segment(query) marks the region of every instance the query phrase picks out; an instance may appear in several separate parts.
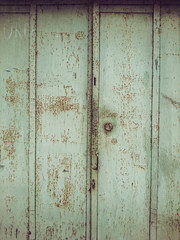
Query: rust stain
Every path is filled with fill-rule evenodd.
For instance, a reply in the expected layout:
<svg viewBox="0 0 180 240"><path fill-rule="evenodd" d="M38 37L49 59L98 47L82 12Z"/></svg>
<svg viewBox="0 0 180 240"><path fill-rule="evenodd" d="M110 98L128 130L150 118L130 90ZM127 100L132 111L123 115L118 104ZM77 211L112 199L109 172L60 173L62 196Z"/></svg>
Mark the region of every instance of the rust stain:
<svg viewBox="0 0 180 240"><path fill-rule="evenodd" d="M15 157L14 152L15 154L15 144L16 140L20 138L21 137L20 133L19 133L14 125L10 125L8 129L4 130L2 130L2 138L1 136L2 141L4 144L4 149L7 153L7 157L11 158L12 159L16 158Z"/></svg>
<svg viewBox="0 0 180 240"><path fill-rule="evenodd" d="M79 56L74 53L74 52L73 50L72 55L75 59L76 61L76 65L79 61Z"/></svg>
<svg viewBox="0 0 180 240"><path fill-rule="evenodd" d="M83 40L85 37L85 33L83 31L79 31L75 34L75 38L78 40Z"/></svg>
<svg viewBox="0 0 180 240"><path fill-rule="evenodd" d="M113 144L117 144L118 140L117 142L117 138L112 138L111 143Z"/></svg>
<svg viewBox="0 0 180 240"><path fill-rule="evenodd" d="M67 143L70 138L69 134L69 130L66 134L66 131L64 129L64 134L61 135L62 141L62 143Z"/></svg>
<svg viewBox="0 0 180 240"><path fill-rule="evenodd" d="M37 100L36 111L37 115L36 113L37 117L36 115L36 129L37 127L36 131L39 131L39 129L42 133L42 127L40 115L43 114L43 103L39 100Z"/></svg>
<svg viewBox="0 0 180 240"><path fill-rule="evenodd" d="M71 183L71 178L72 158L65 157L61 160L59 164L56 165L52 164L52 160L50 155L48 155L48 181L47 190L51 198L52 197L55 201L55 206L59 208L72 208L73 204L72 205L72 200L74 193L74 186L72 182ZM62 171L64 175L65 174L66 174L63 178L63 183L62 180Z"/></svg>
<svg viewBox="0 0 180 240"><path fill-rule="evenodd" d="M121 126L126 127L127 126L126 119L123 113L122 115L121 113L120 118L120 122Z"/></svg>
<svg viewBox="0 0 180 240"><path fill-rule="evenodd" d="M36 197L38 197L40 192L41 192L41 188L42 190L41 186L40 175L38 174L36 174ZM36 171L39 172L40 172L41 169L42 171L42 167L39 163L39 161L37 161L36 166ZM33 189L32 187L31 189Z"/></svg>
<svg viewBox="0 0 180 240"><path fill-rule="evenodd" d="M29 81L19 80L20 78L20 76L17 76L16 80L18 81L13 81L12 76L10 76L6 81L6 96L4 96L5 101L11 104L15 104L19 106L19 105L24 103L24 99L23 102L20 97L20 94L16 91L19 90L29 90ZM21 70L15 69L16 73L26 72L25 71L25 70ZM26 71L28 72L29 70L28 68Z"/></svg>
<svg viewBox="0 0 180 240"><path fill-rule="evenodd" d="M140 154L135 153L131 152L131 160L132 158L135 162L139 162L140 160Z"/></svg>
<svg viewBox="0 0 180 240"><path fill-rule="evenodd" d="M66 96L71 95L75 95L76 93L71 85L63 85ZM76 75L76 73L73 74Z"/></svg>
<svg viewBox="0 0 180 240"><path fill-rule="evenodd" d="M47 96L42 99L41 98L37 99L37 108L36 106L37 115L36 119L37 125L37 131L42 130L41 119L41 115L45 112L49 111L50 112L55 116L63 112L70 111L74 111L77 113L79 113L79 104L77 98L74 96L69 96L71 97L65 96L60 96L56 97L52 96ZM69 90L70 90L73 95L74 93L74 91L71 86L64 86L66 95L67 95ZM52 140L53 142L53 139Z"/></svg>
<svg viewBox="0 0 180 240"><path fill-rule="evenodd" d="M134 166L139 168L143 170L145 170L145 167L144 167L140 165L134 165Z"/></svg>
<svg viewBox="0 0 180 240"><path fill-rule="evenodd" d="M13 201L15 201L15 196L6 196L5 200L6 206L6 210L7 212L11 212L11 206L13 206Z"/></svg>
<svg viewBox="0 0 180 240"><path fill-rule="evenodd" d="M9 234L12 238L13 227L13 225L12 223L9 227Z"/></svg>
<svg viewBox="0 0 180 240"><path fill-rule="evenodd" d="M54 143L58 143L60 140L53 135L52 135L50 139L50 141ZM48 135L47 137L49 137Z"/></svg>
<svg viewBox="0 0 180 240"><path fill-rule="evenodd" d="M10 94L10 96L7 96L7 95L3 98L5 98L5 101L10 102L8 103L14 104L19 102L19 98L16 94L15 96L15 89L17 84L13 81L12 82L12 77L9 77L6 81L6 90L7 94Z"/></svg>
<svg viewBox="0 0 180 240"><path fill-rule="evenodd" d="M113 90L114 94L117 95L121 96L124 103L126 101L128 104L133 101L135 96L137 95L136 90L131 87L132 86L125 82L122 82L121 86L115 87L114 85Z"/></svg>
<svg viewBox="0 0 180 240"><path fill-rule="evenodd" d="M168 217L168 219L165 215L159 214L159 218L158 225L163 227L163 228L167 230L166 234L167 232L167 235L169 231L177 232L177 230L180 234L180 221L179 216L175 215L176 216Z"/></svg>
<svg viewBox="0 0 180 240"><path fill-rule="evenodd" d="M15 90L16 84L14 81L13 82L10 76L6 81L6 92L9 93L11 94L9 95L14 95L15 94Z"/></svg>
<svg viewBox="0 0 180 240"><path fill-rule="evenodd" d="M72 111L79 112L79 103L77 103L77 101L76 97L58 96L57 97L51 96L53 97L49 96L45 98L43 102L39 100L37 102L37 114L38 116L44 112L44 111L48 111L53 113L53 115L57 115L61 113L61 112Z"/></svg>
<svg viewBox="0 0 180 240"><path fill-rule="evenodd" d="M62 190L63 194L63 198L62 203L64 207L67 207L70 203L71 189L72 185L71 185L70 181L65 181L64 188Z"/></svg>
<svg viewBox="0 0 180 240"><path fill-rule="evenodd" d="M178 56L179 58L180 54L178 53L166 53L166 56ZM176 29L176 28L175 27L175 29Z"/></svg>
<svg viewBox="0 0 180 240"><path fill-rule="evenodd" d="M71 164L72 160L70 157L70 159L66 157L65 156L61 162L61 164L65 169L70 171L71 173L72 162Z"/></svg>
<svg viewBox="0 0 180 240"><path fill-rule="evenodd" d="M103 108L102 106L103 110L103 111L100 112L100 118L117 118L118 114L114 112L112 113L107 110L104 110L104 106Z"/></svg>
<svg viewBox="0 0 180 240"><path fill-rule="evenodd" d="M61 41L63 41L61 42L66 41L68 45L71 41L70 38L70 34L66 32L62 32L60 33L61 37Z"/></svg>
<svg viewBox="0 0 180 240"><path fill-rule="evenodd" d="M4 98L6 102L8 102L12 104L17 104L19 101L19 97L17 96L5 96Z"/></svg>
<svg viewBox="0 0 180 240"><path fill-rule="evenodd" d="M48 226L46 228L46 235L47 239L51 239L54 235L54 227Z"/></svg>
<svg viewBox="0 0 180 240"><path fill-rule="evenodd" d="M125 111L124 110L121 112L120 119L120 123L123 128L129 130L125 132L127 133L126 134L131 130L135 130L141 127L142 125L142 118L141 114L137 115L137 111L136 107L131 107L133 108L130 108ZM133 118L135 118L136 115L138 118L138 120Z"/></svg>

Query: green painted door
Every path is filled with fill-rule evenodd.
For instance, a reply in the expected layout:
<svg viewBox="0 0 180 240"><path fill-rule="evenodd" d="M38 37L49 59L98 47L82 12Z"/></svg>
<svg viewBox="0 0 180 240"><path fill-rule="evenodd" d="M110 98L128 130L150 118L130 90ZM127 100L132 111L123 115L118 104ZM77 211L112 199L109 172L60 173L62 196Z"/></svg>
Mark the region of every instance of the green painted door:
<svg viewBox="0 0 180 240"><path fill-rule="evenodd" d="M151 156L151 107L152 85L152 14L133 13L129 14L125 13L101 13L100 18L100 82L99 105L99 159L98 182L98 239L124 239L128 240L133 239L148 239L149 233L150 182ZM108 124L108 123L112 124L112 131Z"/></svg>
<svg viewBox="0 0 180 240"><path fill-rule="evenodd" d="M33 1L1 1L0 6L0 240L28 239L69 240L180 240L180 80L180 1L172 0L151 1L147 0L110 1L106 0L92 1L81 0Z"/></svg>

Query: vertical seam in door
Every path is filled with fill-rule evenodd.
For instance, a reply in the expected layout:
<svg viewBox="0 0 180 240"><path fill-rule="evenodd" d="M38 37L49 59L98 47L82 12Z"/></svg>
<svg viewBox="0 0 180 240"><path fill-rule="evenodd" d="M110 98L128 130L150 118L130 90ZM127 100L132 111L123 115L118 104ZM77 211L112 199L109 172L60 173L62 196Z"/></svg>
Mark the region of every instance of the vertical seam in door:
<svg viewBox="0 0 180 240"><path fill-rule="evenodd" d="M99 108L98 102L99 94L99 2L98 0L94 0L93 3L93 25L92 32L93 36L92 40L93 46L92 48L93 52L93 61L92 68L93 72L92 79L92 119L91 123L92 129L91 154L92 167L91 168L91 201L91 236L92 240L96 240L98 238L97 231L97 222L98 218L97 205L98 203L97 198L98 190L97 192L98 184L98 164L97 160L98 152L98 130L99 114L98 116ZM96 85L94 85L94 78L96 78Z"/></svg>
<svg viewBox="0 0 180 240"><path fill-rule="evenodd" d="M88 76L88 81L87 85L88 89L87 90L88 94L87 101L88 106L87 107L88 111L87 112L87 147L88 145L87 152L87 160L86 165L87 163L86 182L86 222L87 224L86 231L85 235L87 240L91 240L91 139L91 125L92 105L91 106L92 99L92 1L88 0Z"/></svg>
<svg viewBox="0 0 180 240"><path fill-rule="evenodd" d="M36 177L37 171L36 166L37 150L37 6L36 4L35 13L35 240L36 238Z"/></svg>
<svg viewBox="0 0 180 240"><path fill-rule="evenodd" d="M35 64L36 58L36 27L36 5L31 3L30 8L30 15L29 40L29 50L29 75L30 79L29 86L30 111L30 126L29 124L30 132L30 148L29 152L30 156L29 163L29 182L30 206L29 210L30 212L30 226L28 235L28 239L35 239L35 193L36 195L35 186L35 174L36 142L36 128L35 123L36 119L35 112L35 92L36 84L35 86L36 77L35 68L36 62Z"/></svg>
<svg viewBox="0 0 180 240"><path fill-rule="evenodd" d="M161 76L160 78L161 66L160 62L161 58L161 3L160 6L160 20L159 18L160 24L159 23L160 27L160 31L159 35L160 33L159 40L159 91L158 108L158 147L157 152L158 150L157 163L157 204L156 202L157 206L156 223L156 240L158 240L157 224L158 222L158 201L159 185L159 149L160 133L160 84Z"/></svg>
<svg viewBox="0 0 180 240"><path fill-rule="evenodd" d="M30 87L28 89L28 119L29 117L28 122L29 120L28 125L28 224L27 235L27 239L29 240L30 223ZM28 47L29 54L28 52L29 57L28 59L29 63L27 64L29 64L28 81L28 86L30 86L30 13L29 11L29 39L28 37L29 43L28 43L29 45L29 49Z"/></svg>
<svg viewBox="0 0 180 240"><path fill-rule="evenodd" d="M152 58L153 62L152 77L152 116L151 139L151 167L150 190L150 208L149 229L149 239L153 240L157 239L157 202L158 202L157 198L158 190L157 191L158 185L158 163L159 133L159 90L160 66L160 7L159 0L155 1L154 0L153 22L153 35L152 42L153 40L152 47L153 45Z"/></svg>
<svg viewBox="0 0 180 240"><path fill-rule="evenodd" d="M99 34L99 73L98 80L99 78L98 85L98 123L99 123L99 114L100 98L100 31L101 17L100 8L99 11L99 30L98 28ZM98 176L99 176L97 172L97 240L98 240L98 220L99 222L98 214L98 210L99 200L98 202L99 191L98 184L99 180ZM100 128L99 124L98 125L98 131L99 133L99 128ZM99 166L99 163L98 164Z"/></svg>
<svg viewBox="0 0 180 240"><path fill-rule="evenodd" d="M151 156L150 173L150 197L149 214L149 240L150 240L151 236L151 198L152 196L151 197L152 190L151 192L152 188L152 140L153 130L152 132L153 124L153 120L152 122L153 118L153 80L154 70L153 66L154 60L154 23L153 25L154 21L154 12L153 10L152 19L152 81L151 98Z"/></svg>

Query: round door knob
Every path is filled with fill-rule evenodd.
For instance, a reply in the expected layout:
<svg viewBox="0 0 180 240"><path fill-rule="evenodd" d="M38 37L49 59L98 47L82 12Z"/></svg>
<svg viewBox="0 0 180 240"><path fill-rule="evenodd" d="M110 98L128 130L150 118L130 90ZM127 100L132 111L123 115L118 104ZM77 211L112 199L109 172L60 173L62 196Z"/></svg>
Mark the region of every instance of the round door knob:
<svg viewBox="0 0 180 240"><path fill-rule="evenodd" d="M108 122L109 123L105 123L104 125L104 129L109 132L110 131L113 129L113 125L112 124Z"/></svg>

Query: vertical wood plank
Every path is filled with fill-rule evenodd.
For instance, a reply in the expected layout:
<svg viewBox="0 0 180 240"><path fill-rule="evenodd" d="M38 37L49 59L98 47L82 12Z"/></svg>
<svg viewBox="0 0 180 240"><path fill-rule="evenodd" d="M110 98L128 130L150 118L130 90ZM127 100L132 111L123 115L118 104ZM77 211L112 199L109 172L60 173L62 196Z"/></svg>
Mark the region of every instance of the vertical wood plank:
<svg viewBox="0 0 180 240"><path fill-rule="evenodd" d="M30 141L29 162L29 200L30 220L29 233L30 239L35 239L35 221L36 217L35 196L35 186L36 182L35 178L35 174L36 148L36 120L35 122L36 114L36 106L35 108L36 100L36 5L32 3L30 10L30 45L29 50L30 52L29 57L30 55L29 64L30 64L29 69L30 85L29 89L30 93L29 92L30 102L30 137L29 135Z"/></svg>
<svg viewBox="0 0 180 240"><path fill-rule="evenodd" d="M153 85L152 92L153 90L152 97L152 165L151 186L151 195L150 199L151 203L150 226L150 239L154 240L157 239L157 207L158 175L158 166L159 144L159 102L160 72L160 7L159 3L154 5L153 26L153 59Z"/></svg>
<svg viewBox="0 0 180 240"><path fill-rule="evenodd" d="M99 100L99 5L98 0L93 1L93 74L92 83L93 87L92 96L92 160L91 191L91 214L92 212L91 219L91 239L97 239L97 214L98 204L97 199L98 187L97 189L98 183L97 184L98 176L98 144L98 118L99 118L98 114L99 108L98 104Z"/></svg>

